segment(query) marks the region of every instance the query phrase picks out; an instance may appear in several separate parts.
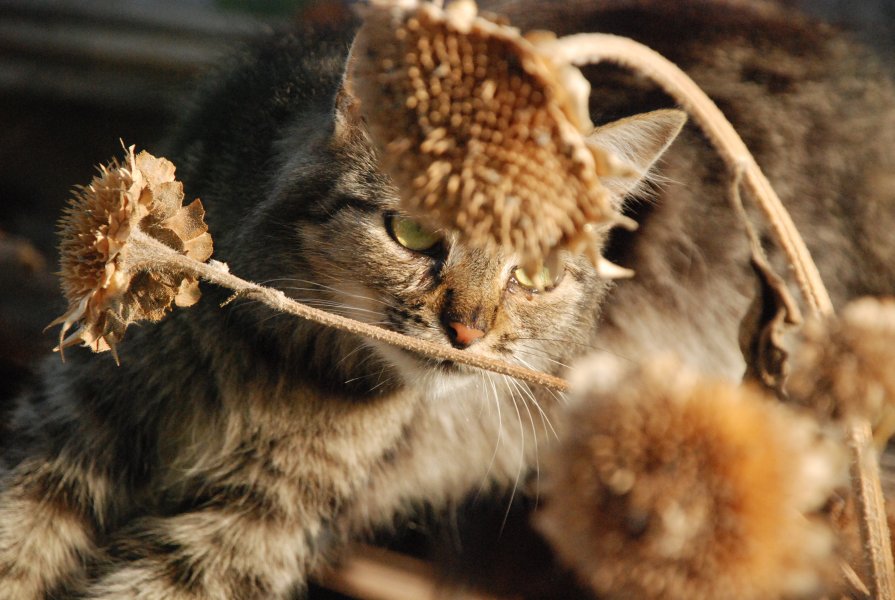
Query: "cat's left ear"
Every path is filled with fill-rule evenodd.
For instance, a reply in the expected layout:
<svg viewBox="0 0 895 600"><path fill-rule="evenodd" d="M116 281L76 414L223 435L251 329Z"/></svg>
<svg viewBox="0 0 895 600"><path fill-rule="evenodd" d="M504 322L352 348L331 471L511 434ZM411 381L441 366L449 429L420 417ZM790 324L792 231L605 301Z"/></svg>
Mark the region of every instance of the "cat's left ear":
<svg viewBox="0 0 895 600"><path fill-rule="evenodd" d="M645 180L652 166L676 138L686 121L686 114L682 110L664 109L629 117L598 127L586 139L588 144L606 151L619 163L618 175L601 178L601 183L608 188L619 201L625 196L635 191Z"/></svg>
<svg viewBox="0 0 895 600"><path fill-rule="evenodd" d="M358 134L358 129L362 122L359 109L360 103L353 91L351 81L346 71L335 97L333 109L334 125L334 135L336 139L347 139Z"/></svg>

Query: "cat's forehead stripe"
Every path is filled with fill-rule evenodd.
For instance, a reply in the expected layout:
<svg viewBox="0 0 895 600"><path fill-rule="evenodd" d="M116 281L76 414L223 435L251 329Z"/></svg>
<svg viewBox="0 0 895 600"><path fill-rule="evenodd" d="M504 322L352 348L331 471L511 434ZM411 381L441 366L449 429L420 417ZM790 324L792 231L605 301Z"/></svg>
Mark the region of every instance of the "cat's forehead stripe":
<svg viewBox="0 0 895 600"><path fill-rule="evenodd" d="M321 225L328 223L338 216L343 210L350 209L358 213L363 213L367 214L380 212L385 209L385 205L372 200L352 195L334 195L323 202L313 205L310 210L301 219L312 224Z"/></svg>

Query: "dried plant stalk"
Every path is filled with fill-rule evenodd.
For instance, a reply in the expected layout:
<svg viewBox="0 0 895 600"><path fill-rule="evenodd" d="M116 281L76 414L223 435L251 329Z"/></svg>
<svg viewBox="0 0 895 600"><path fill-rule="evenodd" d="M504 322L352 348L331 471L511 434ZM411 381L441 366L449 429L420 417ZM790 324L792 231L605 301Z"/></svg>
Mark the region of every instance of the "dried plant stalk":
<svg viewBox="0 0 895 600"><path fill-rule="evenodd" d="M808 322L800 333L800 339L794 353L793 370L788 387L791 402L808 407L821 420L842 422L848 431L849 447L853 455L852 476L867 573L871 575L871 586L874 598L893 598L895 591L895 572L891 571L892 553L887 519L877 517L874 507L885 507L879 480L862 476L862 472L878 472L878 466L874 436L879 447L884 447L891 434L891 421L895 405L895 302L891 299L862 298L847 305L838 318L816 319ZM871 432L871 424L877 424L880 430Z"/></svg>
<svg viewBox="0 0 895 600"><path fill-rule="evenodd" d="M609 61L631 69L655 82L681 104L700 126L732 172L742 171L745 186L759 204L795 272L796 279L805 298L813 313L828 314L833 312L832 302L809 251L781 201L740 137L715 104L680 68L650 48L631 39L610 34L576 34L556 40L548 50L560 58L577 65Z"/></svg>
<svg viewBox="0 0 895 600"><path fill-rule="evenodd" d="M351 555L336 568L325 569L315 575L317 582L323 587L360 600L434 600L450 598L456 600L497 600L481 594L464 591L440 589L431 565L419 560L382 549L366 546L357 546Z"/></svg>
<svg viewBox="0 0 895 600"><path fill-rule="evenodd" d="M631 39L609 34L578 34L554 41L552 51L565 60L577 65L607 61L632 69L654 81L681 104L701 127L732 172L742 172L745 186L762 209L779 244L786 254L804 298L814 316L833 314L832 302L809 251L781 201L742 140L715 104L683 71L653 50ZM861 529L865 548L868 552L886 542L876 538L879 523L886 523L885 506L880 495L863 493L858 490L880 488L879 471L874 461L868 460L862 445L851 445L854 469L853 486L858 494L863 524ZM895 572L895 565L890 554L886 556L868 555L868 562L885 562L874 569L874 589L890 588L888 581ZM849 436L858 440L869 425L858 418L850 424Z"/></svg>
<svg viewBox="0 0 895 600"><path fill-rule="evenodd" d="M895 598L895 572L892 568L893 558L891 540L885 508L885 503L879 479L866 477L866 473L878 473L879 468L870 425L866 419L860 419L849 427L848 444L852 454L851 474L852 486L856 499L866 568L871 577L870 586L872 599L889 600ZM882 507L883 513L881 518L876 513L877 507Z"/></svg>
<svg viewBox="0 0 895 600"><path fill-rule="evenodd" d="M387 343L434 359L454 362L506 375L560 392L568 391L568 381L545 373L516 366L507 362L473 354L388 330L308 306L292 299L279 290L259 285L237 277L220 266L201 263L173 252L168 248L150 239L143 239L142 249L146 260L168 262L209 282L234 290L237 295L256 300L280 312L291 314L333 328Z"/></svg>

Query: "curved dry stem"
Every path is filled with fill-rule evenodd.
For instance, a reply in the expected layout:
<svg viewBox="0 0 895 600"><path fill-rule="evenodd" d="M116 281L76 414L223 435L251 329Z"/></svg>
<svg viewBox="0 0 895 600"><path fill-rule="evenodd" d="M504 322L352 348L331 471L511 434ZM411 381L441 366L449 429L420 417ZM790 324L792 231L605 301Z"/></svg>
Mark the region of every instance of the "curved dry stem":
<svg viewBox="0 0 895 600"><path fill-rule="evenodd" d="M630 69L649 78L681 104L699 125L732 172L743 174L744 185L762 209L779 244L785 252L803 296L811 312L817 315L833 314L833 305L815 263L786 209L742 140L714 102L677 66L650 48L631 39L609 34L579 34L557 39L552 50L558 58L579 65L608 61ZM851 423L849 430L852 465L852 484L861 517L861 533L867 562L871 567L874 598L892 598L895 591L893 564L884 503L880 490L879 470L864 442L869 426L865 419Z"/></svg>
<svg viewBox="0 0 895 600"><path fill-rule="evenodd" d="M523 381L563 392L568 390L568 382L558 377L513 365L503 361L469 353L398 333L314 308L293 300L279 290L259 285L242 279L220 267L200 262L179 253L139 231L132 233L131 260L135 263L144 263L156 267L167 263L206 281L230 289L239 294L261 302L278 311L294 315L333 328L397 346L437 360L446 360L510 376Z"/></svg>
<svg viewBox="0 0 895 600"><path fill-rule="evenodd" d="M797 282L812 312L824 315L833 313L832 302L806 246L781 201L740 137L712 100L677 66L650 48L631 39L609 34L577 34L558 39L551 50L556 53L557 58L578 65L608 61L633 70L651 79L676 100L697 122L730 169L742 169L745 186L756 200L766 216L777 239L793 267Z"/></svg>
<svg viewBox="0 0 895 600"><path fill-rule="evenodd" d="M871 577L870 588L872 599L895 599L895 572L892 567L893 561L889 530L884 508L884 499L879 479L866 477L866 473L878 473L878 465L871 427L866 419L861 419L848 425L848 445L853 457L851 468L852 485L859 514L859 523L864 552L865 566ZM878 506L884 511L879 515L874 513Z"/></svg>

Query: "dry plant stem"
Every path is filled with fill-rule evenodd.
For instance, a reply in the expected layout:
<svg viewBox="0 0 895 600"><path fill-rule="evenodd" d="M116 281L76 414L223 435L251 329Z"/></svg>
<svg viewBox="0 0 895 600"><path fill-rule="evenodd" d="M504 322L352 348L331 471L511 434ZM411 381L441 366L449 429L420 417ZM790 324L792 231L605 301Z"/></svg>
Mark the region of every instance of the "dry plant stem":
<svg viewBox="0 0 895 600"><path fill-rule="evenodd" d="M560 59L579 65L607 61L631 69L653 81L676 100L696 121L727 165L735 173L742 172L744 185L763 211L779 244L786 254L806 303L814 315L829 315L833 313L833 305L813 259L787 211L745 144L717 106L680 68L650 48L628 38L607 34L579 34L561 38L555 42L554 51ZM875 460L866 457L872 450L857 444L852 444L852 484L857 496L861 518L861 531L867 560L874 564L872 586L875 598L893 598L895 570L889 545L885 507L881 493L868 493L880 489L879 470ZM848 432L851 439L861 439L871 426L865 421L852 423Z"/></svg>
<svg viewBox="0 0 895 600"><path fill-rule="evenodd" d="M445 598L452 598L456 600L496 600L488 596L467 592L441 590L437 584L431 567L423 561L377 548L367 547L360 547L336 569L327 569L317 574L315 578L319 585L342 594L362 600L435 600Z"/></svg>
<svg viewBox="0 0 895 600"><path fill-rule="evenodd" d="M568 383L563 379L544 373L520 367L501 361L442 346L320 310L303 304L292 299L279 290L262 286L242 279L221 268L197 261L179 253L140 231L134 231L131 235L130 259L136 265L142 264L151 269L170 264L206 281L232 290L238 294L261 302L276 310L310 320L320 324L380 341L418 353L434 359L446 360L510 376L523 381L563 392L568 391Z"/></svg>
<svg viewBox="0 0 895 600"><path fill-rule="evenodd" d="M846 598L851 598L866 599L871 597L870 592L862 580L857 574L852 566L843 560L840 563L840 569L843 578L849 588L850 594L845 595Z"/></svg>
<svg viewBox="0 0 895 600"><path fill-rule="evenodd" d="M884 513L881 518L871 512L873 507L884 506L884 500L879 479L864 477L865 473L878 473L878 465L871 427L865 418L850 425L848 442L853 458L851 469L852 485L856 498L867 572L871 574L870 586L872 597L879 600L892 600L895 596L895 573L892 568L893 559L888 527Z"/></svg>
<svg viewBox="0 0 895 600"><path fill-rule="evenodd" d="M796 279L812 313L825 315L833 312L832 302L809 252L784 206L740 137L715 104L681 69L648 47L628 38L607 34L579 34L561 38L555 42L554 52L558 54L557 58L579 65L608 61L630 69L649 78L679 102L698 123L731 170L742 169L745 187L757 201L767 217L773 231L793 267Z"/></svg>

